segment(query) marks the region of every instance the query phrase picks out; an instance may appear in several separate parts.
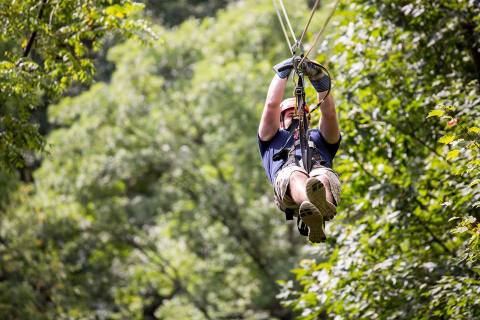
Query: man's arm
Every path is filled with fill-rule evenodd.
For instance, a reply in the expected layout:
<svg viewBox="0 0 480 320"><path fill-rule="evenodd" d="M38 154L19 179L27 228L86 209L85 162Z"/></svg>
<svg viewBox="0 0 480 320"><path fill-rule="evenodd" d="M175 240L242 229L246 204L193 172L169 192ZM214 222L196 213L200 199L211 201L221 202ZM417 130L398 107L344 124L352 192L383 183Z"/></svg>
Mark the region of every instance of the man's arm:
<svg viewBox="0 0 480 320"><path fill-rule="evenodd" d="M319 129L323 137L328 143L333 144L337 143L340 138L340 134L338 121L335 106L335 102L333 97L330 93L320 106L321 116L319 123ZM318 101L321 101L329 91L331 86L331 80L326 69L316 62L307 59L304 66L304 71L310 80L311 83L317 92Z"/></svg>
<svg viewBox="0 0 480 320"><path fill-rule="evenodd" d="M340 134L338 120L336 112L334 97L330 93L320 107L321 113L321 117L319 123L319 129L322 135L327 142L331 144L334 144L338 142L340 138ZM318 93L318 97L319 101L324 96L325 92L321 92L323 93Z"/></svg>
<svg viewBox="0 0 480 320"><path fill-rule="evenodd" d="M280 104L282 100L287 83L287 78L281 78L276 74L272 80L268 90L267 96L258 130L258 135L262 141L268 141L272 139L279 129L280 125Z"/></svg>

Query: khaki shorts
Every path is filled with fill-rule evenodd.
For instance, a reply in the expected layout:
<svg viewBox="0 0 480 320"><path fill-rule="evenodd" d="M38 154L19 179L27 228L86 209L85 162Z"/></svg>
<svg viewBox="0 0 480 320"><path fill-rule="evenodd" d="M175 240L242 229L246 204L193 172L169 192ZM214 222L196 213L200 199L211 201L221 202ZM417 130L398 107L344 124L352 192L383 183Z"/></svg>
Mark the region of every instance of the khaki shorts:
<svg viewBox="0 0 480 320"><path fill-rule="evenodd" d="M298 212L298 206L287 192L289 186L289 182L291 174L296 171L301 172L310 177L315 177L323 175L327 177L330 184L330 190L337 205L339 204L340 198L341 186L338 174L330 168L322 166L314 168L308 175L304 168L296 165L292 165L287 167L282 168L278 173L273 184L274 190L275 203L280 210L284 211L288 208L295 210L295 216Z"/></svg>

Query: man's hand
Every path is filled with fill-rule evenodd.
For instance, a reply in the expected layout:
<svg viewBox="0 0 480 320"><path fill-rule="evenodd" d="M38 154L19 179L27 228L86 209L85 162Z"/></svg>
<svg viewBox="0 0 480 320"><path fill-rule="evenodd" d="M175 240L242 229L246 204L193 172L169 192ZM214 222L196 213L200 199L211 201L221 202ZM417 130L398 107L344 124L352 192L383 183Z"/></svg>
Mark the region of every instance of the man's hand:
<svg viewBox="0 0 480 320"><path fill-rule="evenodd" d="M321 93L329 90L331 85L330 78L323 67L319 64L315 62L305 59L301 66L303 70L305 75L310 79L310 81L317 92Z"/></svg>
<svg viewBox="0 0 480 320"><path fill-rule="evenodd" d="M279 77L283 79L288 78L294 66L293 65L293 58L289 58L275 65L273 68L276 73Z"/></svg>

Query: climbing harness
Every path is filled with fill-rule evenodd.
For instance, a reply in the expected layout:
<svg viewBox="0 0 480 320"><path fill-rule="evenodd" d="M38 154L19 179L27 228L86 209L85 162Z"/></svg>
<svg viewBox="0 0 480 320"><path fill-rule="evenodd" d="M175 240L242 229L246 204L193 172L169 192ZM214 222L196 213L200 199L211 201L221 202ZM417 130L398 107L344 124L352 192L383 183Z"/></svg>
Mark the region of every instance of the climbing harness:
<svg viewBox="0 0 480 320"><path fill-rule="evenodd" d="M303 168L309 173L312 168L312 156L315 155L315 160L322 162L321 157L315 147L313 142L310 138L309 126L310 114L320 106L329 94L331 89L330 73L324 66L315 63L328 77L328 87L324 96L310 111L305 100L305 85L304 64L305 60L312 50L317 44L321 36L324 32L336 9L340 0L337 0L333 8L319 33L315 36L313 44L305 54L303 48L303 41L314 14L318 7L320 0L316 0L306 24L302 31L300 38L297 40L284 5L283 0L272 0L281 28L286 40L292 56L294 75L292 79L295 84L294 95L295 99L294 112L291 125L288 130L289 134L285 144L280 151L273 156L273 160L276 161L281 159L285 160L284 166L289 165L294 161L299 165L296 155L300 154ZM306 236L308 235L308 228L301 219L297 218L297 226L300 233ZM286 220L292 220L294 213L292 209L285 209ZM278 71L284 71L289 66L285 66ZM290 39L286 25L291 35L292 41ZM289 147L293 138L293 145ZM295 75L298 79L295 83Z"/></svg>

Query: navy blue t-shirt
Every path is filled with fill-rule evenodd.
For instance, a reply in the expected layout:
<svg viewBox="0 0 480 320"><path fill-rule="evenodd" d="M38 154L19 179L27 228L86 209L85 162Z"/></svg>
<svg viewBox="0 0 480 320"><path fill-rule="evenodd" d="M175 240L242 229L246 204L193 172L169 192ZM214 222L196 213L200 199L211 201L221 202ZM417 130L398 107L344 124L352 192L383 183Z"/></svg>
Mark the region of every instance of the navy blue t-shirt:
<svg viewBox="0 0 480 320"><path fill-rule="evenodd" d="M282 159L277 161L273 161L273 156L280 151L287 141L289 134L287 130L280 129L270 141L263 141L257 136L262 162L269 180L273 183L278 172L286 160ZM315 146L319 151L322 158L325 162L324 166L332 168L333 160L340 144L340 139L336 144L331 144L326 141L318 129L312 129L310 132L310 139L314 142ZM293 137L287 146L289 149L293 144Z"/></svg>

